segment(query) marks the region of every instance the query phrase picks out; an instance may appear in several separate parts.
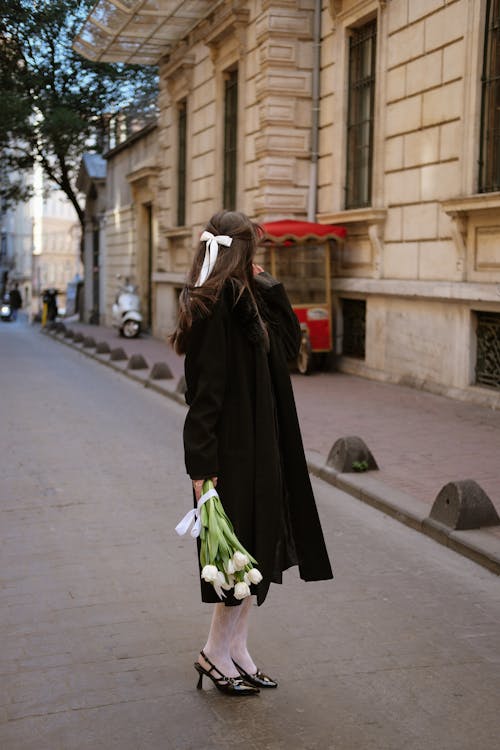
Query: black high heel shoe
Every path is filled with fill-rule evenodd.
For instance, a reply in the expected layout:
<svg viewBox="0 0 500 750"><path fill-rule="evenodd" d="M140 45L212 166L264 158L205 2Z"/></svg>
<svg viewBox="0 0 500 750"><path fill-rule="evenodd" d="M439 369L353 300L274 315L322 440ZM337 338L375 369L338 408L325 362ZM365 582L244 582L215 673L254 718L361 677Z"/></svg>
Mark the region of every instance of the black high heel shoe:
<svg viewBox="0 0 500 750"><path fill-rule="evenodd" d="M210 666L210 670L206 670L199 662L194 662L194 667L199 674L199 679L197 685L198 690L202 690L202 684L203 676L209 677L213 682L216 688L222 692L229 695L242 696L255 695L260 692L257 686L247 684L242 677L225 677L220 671L207 657L203 651L199 653ZM216 677L212 672L217 673L221 677Z"/></svg>
<svg viewBox="0 0 500 750"><path fill-rule="evenodd" d="M234 664L244 681L258 688L278 688L278 682L268 676L258 669L254 676L248 673L239 665L233 660Z"/></svg>

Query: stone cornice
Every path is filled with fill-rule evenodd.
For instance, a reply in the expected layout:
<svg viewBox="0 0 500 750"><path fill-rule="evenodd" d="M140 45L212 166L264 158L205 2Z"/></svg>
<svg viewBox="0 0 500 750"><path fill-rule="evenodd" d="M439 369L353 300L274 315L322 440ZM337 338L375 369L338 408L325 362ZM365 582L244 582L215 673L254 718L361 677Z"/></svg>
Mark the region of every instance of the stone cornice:
<svg viewBox="0 0 500 750"><path fill-rule="evenodd" d="M473 212L484 211L498 211L500 208L500 193L484 193L460 197L444 201L440 205L444 212L450 216L455 216L468 214Z"/></svg>
<svg viewBox="0 0 500 750"><path fill-rule="evenodd" d="M137 183L142 180L146 180L152 178L157 178L161 170L159 166L151 164L152 165L143 165L129 173L126 176L127 181L131 184Z"/></svg>
<svg viewBox="0 0 500 750"><path fill-rule="evenodd" d="M431 299L450 302L495 303L500 307L500 297L498 293L498 284L463 282L432 281L395 279L382 279L339 277L332 280L331 290L337 293L356 293L366 295L372 295L400 297L407 299Z"/></svg>
<svg viewBox="0 0 500 750"><path fill-rule="evenodd" d="M195 63L194 55L188 53L188 44L183 40L174 50L166 62L161 66L161 76L166 79L171 78L181 73L190 72Z"/></svg>
<svg viewBox="0 0 500 750"><path fill-rule="evenodd" d="M345 8L343 0L329 0L329 8L330 14L334 23L343 21L346 17L356 15L363 15L363 13L372 11L374 7L381 10L384 10L387 4L387 0L359 0L355 4Z"/></svg>
<svg viewBox="0 0 500 750"><path fill-rule="evenodd" d="M195 28L190 36L191 45L197 42L202 42L209 47L212 60L215 63L220 45L227 36L232 35L236 35L241 49L244 50L246 43L246 33L250 14L248 9L239 7L237 3L229 0L218 6L211 15L206 18Z"/></svg>
<svg viewBox="0 0 500 750"><path fill-rule="evenodd" d="M385 222L387 214L387 209L365 208L359 209L351 209L334 212L327 212L321 213L318 217L322 223L345 224L361 223L374 224L379 224Z"/></svg>

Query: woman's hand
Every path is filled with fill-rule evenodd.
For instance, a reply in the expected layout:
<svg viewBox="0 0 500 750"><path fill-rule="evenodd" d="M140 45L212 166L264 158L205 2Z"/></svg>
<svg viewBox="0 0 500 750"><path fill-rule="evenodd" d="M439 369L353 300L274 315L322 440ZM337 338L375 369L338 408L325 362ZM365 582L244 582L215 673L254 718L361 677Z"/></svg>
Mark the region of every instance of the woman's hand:
<svg viewBox="0 0 500 750"><path fill-rule="evenodd" d="M255 264L252 264L253 275L255 276L259 274L264 272L264 270L261 266L254 263Z"/></svg>
<svg viewBox="0 0 500 750"><path fill-rule="evenodd" d="M192 480L193 488L195 495L197 503L201 496L204 482L208 480L202 479L200 480ZM212 477L211 480L215 488L217 485L217 477Z"/></svg>

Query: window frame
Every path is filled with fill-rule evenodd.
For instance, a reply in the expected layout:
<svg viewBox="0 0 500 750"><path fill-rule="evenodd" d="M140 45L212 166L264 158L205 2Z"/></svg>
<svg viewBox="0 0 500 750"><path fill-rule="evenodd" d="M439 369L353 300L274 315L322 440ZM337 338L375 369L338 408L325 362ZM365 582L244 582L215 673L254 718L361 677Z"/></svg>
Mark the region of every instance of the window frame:
<svg viewBox="0 0 500 750"><path fill-rule="evenodd" d="M344 204L346 209L366 208L372 205L373 185L374 138L376 87L378 22L376 17L368 20L361 25L351 28L349 33L347 55L347 100L346 123ZM370 58L370 71L366 77L358 74L363 63L363 46L368 43L372 46L369 50ZM369 99L369 119L360 119L359 113L363 106L362 93L368 89ZM360 146L355 134L368 122L368 140ZM363 149L368 153L365 164L360 154ZM355 45L359 51L358 57L354 58L353 49ZM357 76L352 74L355 65L357 69Z"/></svg>
<svg viewBox="0 0 500 750"><path fill-rule="evenodd" d="M239 66L235 65L225 71L223 79L224 113L223 156L223 170L222 197L223 207L228 210L236 210L238 191L238 138L239 134L238 121L239 93Z"/></svg>
<svg viewBox="0 0 500 750"><path fill-rule="evenodd" d="M176 193L177 197L176 218L177 226L186 226L187 170L187 138L188 134L187 130L188 124L187 97L177 102L177 166L176 170L177 184L177 188Z"/></svg>
<svg viewBox="0 0 500 750"><path fill-rule="evenodd" d="M484 38L483 61L481 81L481 110L479 156L478 193L500 192L500 0L487 0L484 27Z"/></svg>

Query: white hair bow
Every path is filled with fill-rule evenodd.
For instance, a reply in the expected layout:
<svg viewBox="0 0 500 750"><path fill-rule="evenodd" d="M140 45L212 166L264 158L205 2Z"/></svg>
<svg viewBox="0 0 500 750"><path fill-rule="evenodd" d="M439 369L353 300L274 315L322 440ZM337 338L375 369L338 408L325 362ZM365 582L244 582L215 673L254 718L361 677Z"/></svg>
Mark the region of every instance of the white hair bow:
<svg viewBox="0 0 500 750"><path fill-rule="evenodd" d="M217 258L220 244L230 248L232 242L232 238L226 235L219 235L215 236L210 232L206 230L201 234L200 241L206 241L206 247L204 259L201 271L195 286L201 286L207 279L210 275L215 265Z"/></svg>

